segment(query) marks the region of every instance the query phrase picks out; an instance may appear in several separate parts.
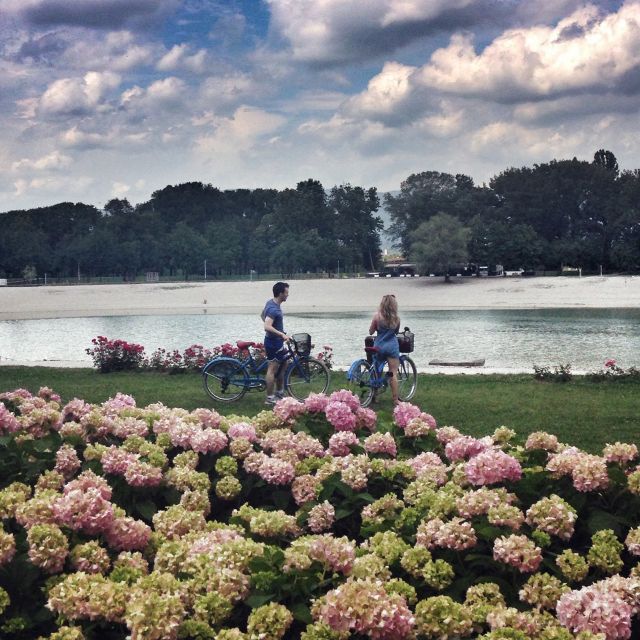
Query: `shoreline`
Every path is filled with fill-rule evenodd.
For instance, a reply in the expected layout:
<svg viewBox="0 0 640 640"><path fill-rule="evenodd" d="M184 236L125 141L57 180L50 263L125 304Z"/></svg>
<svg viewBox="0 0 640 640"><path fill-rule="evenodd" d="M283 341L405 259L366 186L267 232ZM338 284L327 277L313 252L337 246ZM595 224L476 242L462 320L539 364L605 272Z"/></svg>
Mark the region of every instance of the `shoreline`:
<svg viewBox="0 0 640 640"><path fill-rule="evenodd" d="M597 276L581 277L558 276L554 277L508 278L454 278L451 283L444 283L441 278L360 278L336 280L290 280L291 295L286 304L286 314L333 313L369 313L374 311L384 293L395 292L401 311L437 311L596 308L627 309L640 308L640 276ZM0 321L86 317L167 315L203 315L259 313L265 300L270 296L271 282L215 282L153 283L32 287L0 287Z"/></svg>

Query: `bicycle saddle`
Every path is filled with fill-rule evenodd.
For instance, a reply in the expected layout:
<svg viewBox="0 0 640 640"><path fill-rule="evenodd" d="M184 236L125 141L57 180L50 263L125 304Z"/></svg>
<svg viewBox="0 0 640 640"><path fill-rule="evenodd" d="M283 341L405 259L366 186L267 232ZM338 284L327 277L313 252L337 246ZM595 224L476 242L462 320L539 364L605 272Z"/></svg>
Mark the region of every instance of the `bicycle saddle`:
<svg viewBox="0 0 640 640"><path fill-rule="evenodd" d="M374 346L368 347L370 346L366 346L365 348L365 352L371 353L375 353L379 352L379 348Z"/></svg>
<svg viewBox="0 0 640 640"><path fill-rule="evenodd" d="M236 343L239 350L245 350L249 348L250 347L255 347L256 343L255 342L243 341L237 341Z"/></svg>

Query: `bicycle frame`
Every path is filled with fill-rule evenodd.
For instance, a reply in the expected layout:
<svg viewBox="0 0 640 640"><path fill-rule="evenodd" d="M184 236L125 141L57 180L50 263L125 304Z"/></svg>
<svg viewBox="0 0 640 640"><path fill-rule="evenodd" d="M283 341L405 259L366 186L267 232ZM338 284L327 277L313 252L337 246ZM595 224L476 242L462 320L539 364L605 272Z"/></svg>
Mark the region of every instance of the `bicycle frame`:
<svg viewBox="0 0 640 640"><path fill-rule="evenodd" d="M251 351L247 350L248 355L241 358L237 358L226 356L220 356L209 362L215 361L220 362L226 361L232 363L238 362L247 375L247 378L243 379L241 384L248 389L259 389L264 390L266 384L265 377L269 362L265 359L257 362ZM308 379L308 374L305 370L303 364L305 360L305 356L300 356L287 342L288 353L287 357L281 363L276 373L276 377L282 373L294 368L300 373L302 378Z"/></svg>

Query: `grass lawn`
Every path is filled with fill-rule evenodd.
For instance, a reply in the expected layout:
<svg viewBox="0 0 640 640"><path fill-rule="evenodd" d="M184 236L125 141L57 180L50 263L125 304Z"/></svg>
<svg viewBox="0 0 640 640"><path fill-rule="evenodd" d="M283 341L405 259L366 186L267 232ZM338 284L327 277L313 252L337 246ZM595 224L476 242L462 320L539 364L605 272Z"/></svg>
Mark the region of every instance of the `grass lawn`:
<svg viewBox="0 0 640 640"><path fill-rule="evenodd" d="M615 382L593 383L579 377L568 383L537 382L531 375L421 375L413 402L433 415L440 425L454 425L465 433L477 436L487 435L501 424L515 429L523 441L530 432L540 430L552 432L565 441L597 454L608 441L640 442L640 384L636 382ZM214 408L222 414L239 414L251 416L263 409L264 393L252 392L235 404L215 403L203 392L200 374L169 375L154 373L123 373L101 374L89 369L1 366L0 371L0 392L22 387L37 393L39 386L49 386L61 395L64 402L76 396L92 403L100 403L119 391L134 396L139 407L159 401L169 406L177 406L191 410L198 407ZM391 398L388 390L374 407L384 423L391 417ZM343 387L344 372L334 371L332 375L332 389Z"/></svg>

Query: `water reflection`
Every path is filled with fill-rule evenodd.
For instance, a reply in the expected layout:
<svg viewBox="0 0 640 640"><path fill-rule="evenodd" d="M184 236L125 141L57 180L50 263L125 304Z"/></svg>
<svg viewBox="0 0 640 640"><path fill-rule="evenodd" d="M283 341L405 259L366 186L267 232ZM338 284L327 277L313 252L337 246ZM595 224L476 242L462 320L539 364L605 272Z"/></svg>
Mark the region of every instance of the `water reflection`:
<svg viewBox="0 0 640 640"><path fill-rule="evenodd" d="M487 369L531 370L532 364L571 363L575 370L592 370L601 367L606 358L616 358L622 366L640 366L640 309L546 309L542 310L476 310L407 312L402 317L403 325L409 325L416 335L415 361L420 368L426 368L430 359L465 360L485 358ZM239 339L262 340L262 330L256 314L233 314L217 315L204 308L203 315L72 318L43 320L0 321L0 358L22 361L57 360L89 361L85 351L94 335L102 335L142 343L149 352L158 347L182 349L194 343L210 346ZM286 326L290 333L304 331L311 333L317 347L327 344L333 346L337 365L344 366L360 355L370 316L363 313L286 314Z"/></svg>

